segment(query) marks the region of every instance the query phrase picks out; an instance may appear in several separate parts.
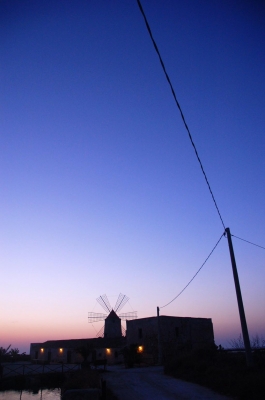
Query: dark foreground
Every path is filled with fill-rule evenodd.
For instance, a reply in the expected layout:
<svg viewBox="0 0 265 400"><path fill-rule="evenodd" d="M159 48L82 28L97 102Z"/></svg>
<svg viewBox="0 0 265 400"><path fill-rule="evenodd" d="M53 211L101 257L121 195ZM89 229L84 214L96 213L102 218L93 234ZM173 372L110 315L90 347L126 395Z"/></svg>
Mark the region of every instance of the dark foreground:
<svg viewBox="0 0 265 400"><path fill-rule="evenodd" d="M177 378L196 383L213 390L239 400L265 400L265 350L253 352L254 368L246 368L245 354L238 352L230 353L225 351L193 352L181 355L176 359L169 360L165 368L166 373Z"/></svg>
<svg viewBox="0 0 265 400"><path fill-rule="evenodd" d="M119 400L174 400L228 400L228 397L217 394L211 390L198 385L180 380L164 374L163 367L156 366L154 367L126 368L122 366L117 366L113 367L109 367L107 372L102 375L106 382L107 386Z"/></svg>
<svg viewBox="0 0 265 400"><path fill-rule="evenodd" d="M203 351L181 354L167 361L165 367L148 367L126 368L119 366L107 367L106 371L98 371L88 369L63 373L57 373L26 376L14 376L0 380L0 390L19 389L61 388L63 392L70 389L102 388L102 380L106 382L107 389L105 398L109 400L139 400L144 399L161 400L173 399L198 400L223 400L228 398L239 400L265 400L265 351L254 352L254 368L246 368L244 353L228 353L224 351L207 352Z"/></svg>

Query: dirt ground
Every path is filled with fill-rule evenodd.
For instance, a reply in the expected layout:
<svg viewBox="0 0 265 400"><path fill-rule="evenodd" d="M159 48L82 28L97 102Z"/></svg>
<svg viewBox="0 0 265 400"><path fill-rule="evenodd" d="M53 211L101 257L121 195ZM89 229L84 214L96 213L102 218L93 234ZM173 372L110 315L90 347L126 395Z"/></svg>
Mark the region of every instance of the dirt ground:
<svg viewBox="0 0 265 400"><path fill-rule="evenodd" d="M231 400L230 398L217 394L210 390L195 384L189 383L163 374L163 367L156 366L154 367L146 367L126 369L124 366L114 366L112 367L108 367L108 371L101 375L106 382L107 386L112 390L119 400Z"/></svg>

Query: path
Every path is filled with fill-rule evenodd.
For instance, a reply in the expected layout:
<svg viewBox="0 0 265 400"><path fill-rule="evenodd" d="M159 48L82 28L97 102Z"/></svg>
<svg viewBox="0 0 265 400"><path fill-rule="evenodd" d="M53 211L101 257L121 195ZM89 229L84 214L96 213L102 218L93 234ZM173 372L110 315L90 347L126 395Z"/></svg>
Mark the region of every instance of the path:
<svg viewBox="0 0 265 400"><path fill-rule="evenodd" d="M115 366L111 367L108 367L108 371L101 376L106 381L107 385L120 400L229 400L229 398L218 394L208 389L198 385L190 383L164 375L163 368L158 366L154 367L138 368L126 369L122 366Z"/></svg>

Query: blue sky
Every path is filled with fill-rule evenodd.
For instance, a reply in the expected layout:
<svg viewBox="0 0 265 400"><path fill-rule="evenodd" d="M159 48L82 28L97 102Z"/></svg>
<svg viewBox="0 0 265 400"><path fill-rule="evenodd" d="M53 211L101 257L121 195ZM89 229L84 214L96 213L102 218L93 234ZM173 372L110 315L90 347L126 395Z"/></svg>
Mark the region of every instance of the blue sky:
<svg viewBox="0 0 265 400"><path fill-rule="evenodd" d="M87 311L102 312L95 299L106 292L113 306L119 293L124 293L131 299L123 311L137 310L139 317L154 316L157 306L163 306L179 293L200 267L224 231L168 85L149 37L136 1L131 0L0 1L1 85L1 145L0 178L2 193L0 200L1 324L0 333L1 343L28 351L29 343L51 339L93 337L102 326L88 324ZM264 77L265 7L262 1L141 1L200 156L226 227L230 227L231 233L265 247L265 198ZM160 313L167 315L213 318L216 343L225 344L241 332L227 242L224 237L204 268L182 295ZM264 250L234 238L235 253L250 335L265 334Z"/></svg>

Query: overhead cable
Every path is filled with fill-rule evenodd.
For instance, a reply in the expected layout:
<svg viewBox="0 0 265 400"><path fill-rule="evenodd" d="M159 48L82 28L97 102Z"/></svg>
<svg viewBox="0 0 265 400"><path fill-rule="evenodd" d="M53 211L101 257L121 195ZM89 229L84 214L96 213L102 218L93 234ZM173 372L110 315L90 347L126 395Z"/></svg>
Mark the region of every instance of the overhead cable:
<svg viewBox="0 0 265 400"><path fill-rule="evenodd" d="M201 161L199 156L194 142L187 124L183 113L179 103L176 96L174 89L168 74L156 43L153 37L153 35L150 27L146 17L142 6L140 0L137 0L138 5L142 14L148 31L153 44L158 56L163 70L172 92L174 99L179 110L184 124L189 136L189 138L194 149L197 158L201 168L203 174L209 190L217 211L222 224L224 229L225 229L225 227L220 211L218 207L214 196L207 177Z"/></svg>
<svg viewBox="0 0 265 400"><path fill-rule="evenodd" d="M159 308L161 309L169 305L170 304L179 297L190 284L194 279L206 263L218 245L221 240L224 235L225 237L225 233L223 233L215 245L210 253L201 266L192 278L188 283L181 291L177 296L175 296L170 302Z"/></svg>
<svg viewBox="0 0 265 400"><path fill-rule="evenodd" d="M232 234L230 235L236 238L246 242L253 245L263 249L265 249L265 247L258 245L249 241L238 237Z"/></svg>

